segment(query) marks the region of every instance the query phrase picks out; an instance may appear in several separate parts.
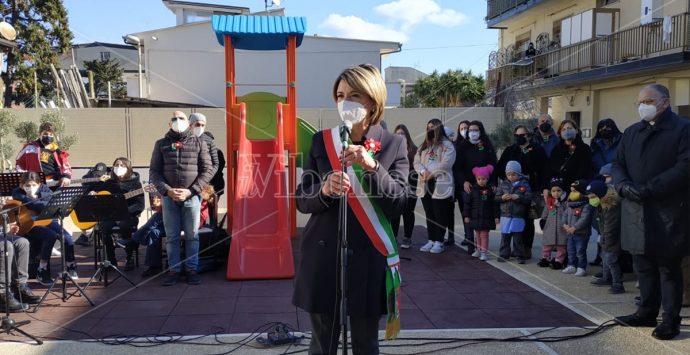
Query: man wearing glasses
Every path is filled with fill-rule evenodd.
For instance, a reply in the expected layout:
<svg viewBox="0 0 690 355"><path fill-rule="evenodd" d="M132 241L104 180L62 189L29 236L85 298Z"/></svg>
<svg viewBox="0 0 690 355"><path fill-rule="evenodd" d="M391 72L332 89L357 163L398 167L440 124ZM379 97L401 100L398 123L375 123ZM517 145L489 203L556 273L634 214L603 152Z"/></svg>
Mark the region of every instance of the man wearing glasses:
<svg viewBox="0 0 690 355"><path fill-rule="evenodd" d="M175 111L169 123L170 130L164 136L155 143L150 164L150 178L158 191L163 195L163 221L167 238L166 248L168 257L169 271L163 283L164 286L171 286L177 283L180 276L182 263L184 263L188 284L195 285L200 284L200 278L198 274L198 253L199 247L198 232L200 216L200 194L204 186L209 183L213 175L212 165L208 146L195 135L185 114L180 111ZM185 235L185 261L180 260L180 240L181 230Z"/></svg>

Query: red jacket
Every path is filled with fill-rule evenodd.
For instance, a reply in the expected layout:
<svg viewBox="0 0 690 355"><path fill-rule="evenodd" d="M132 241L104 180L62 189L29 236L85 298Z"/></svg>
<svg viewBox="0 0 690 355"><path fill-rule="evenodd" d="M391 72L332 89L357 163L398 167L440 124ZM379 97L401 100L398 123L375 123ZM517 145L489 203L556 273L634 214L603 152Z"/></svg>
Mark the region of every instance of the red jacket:
<svg viewBox="0 0 690 355"><path fill-rule="evenodd" d="M38 141L33 141L35 142L28 143L21 149L16 158L16 171L21 172L29 171L36 172L42 172L42 169L40 159L42 147ZM61 176L53 176L53 178L72 177L72 170L68 160L69 153L59 149L53 152L54 161L56 162L57 166L56 170L60 172Z"/></svg>

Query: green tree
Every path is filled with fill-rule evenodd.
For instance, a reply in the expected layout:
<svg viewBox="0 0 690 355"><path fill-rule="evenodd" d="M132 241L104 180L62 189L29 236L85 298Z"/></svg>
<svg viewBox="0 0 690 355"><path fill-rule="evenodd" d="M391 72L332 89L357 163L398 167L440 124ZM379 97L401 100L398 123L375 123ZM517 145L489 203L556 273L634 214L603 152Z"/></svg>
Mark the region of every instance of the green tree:
<svg viewBox="0 0 690 355"><path fill-rule="evenodd" d="M483 101L485 94L483 77L473 75L471 71L465 72L461 70L449 70L441 75L436 70L430 75L416 82L412 93L409 98L405 99L413 103L417 103L424 107L464 107L477 105Z"/></svg>
<svg viewBox="0 0 690 355"><path fill-rule="evenodd" d="M22 121L17 124L14 129L15 135L20 139L22 143L30 143L38 138L38 127L35 122L29 121Z"/></svg>
<svg viewBox="0 0 690 355"><path fill-rule="evenodd" d="M14 27L17 32L17 48L7 54L7 74L4 100L5 106L9 107L12 102L25 102L31 100L34 94L34 73L37 73L37 84L40 95L49 97L54 86L50 64L58 64L58 53L65 52L69 49L73 35L69 28L66 10L61 0L0 0L0 11L3 15L4 20ZM11 85L16 84L15 91Z"/></svg>
<svg viewBox="0 0 690 355"><path fill-rule="evenodd" d="M501 150L515 143L514 133L515 129L519 124L525 126L529 130L536 125L538 119L509 119L497 125L493 132L489 134L491 141L497 150Z"/></svg>
<svg viewBox="0 0 690 355"><path fill-rule="evenodd" d="M11 132L16 124L16 118L14 114L9 110L0 110L0 173L10 168L11 164L7 165L8 157L12 155L14 151L14 146L8 137Z"/></svg>
<svg viewBox="0 0 690 355"><path fill-rule="evenodd" d="M113 98L124 98L126 95L126 83L122 80L124 69L116 59L108 59L106 60L100 60L84 61L84 67L94 73L94 87L96 96L101 97L108 97L107 86L109 80L111 83L111 94Z"/></svg>
<svg viewBox="0 0 690 355"><path fill-rule="evenodd" d="M64 116L60 110L56 109L47 111L41 115L40 122L42 124L48 122L52 123L55 131L55 135L58 141L59 147L64 150L69 150L69 148L78 142L78 134L66 135L66 120Z"/></svg>

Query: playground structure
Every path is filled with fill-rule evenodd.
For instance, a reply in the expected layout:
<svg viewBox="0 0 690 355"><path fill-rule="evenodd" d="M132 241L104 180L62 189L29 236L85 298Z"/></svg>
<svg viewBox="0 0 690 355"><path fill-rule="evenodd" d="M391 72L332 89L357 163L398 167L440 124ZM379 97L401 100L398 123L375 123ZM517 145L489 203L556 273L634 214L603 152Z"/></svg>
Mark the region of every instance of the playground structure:
<svg viewBox="0 0 690 355"><path fill-rule="evenodd" d="M296 206L293 198L296 187L298 155L308 148L314 129L307 123L296 118L296 48L301 44L306 28L306 17L265 16L241 16L213 15L212 25L219 43L225 47L227 160L228 181L227 188L228 227L232 229L232 241L230 247L226 277L231 280L289 278L294 277L294 266L290 236L296 235ZM265 93L251 93L241 97L236 97L235 64L235 49L250 50L285 50L287 66L286 97ZM285 155L287 149L287 165Z"/></svg>

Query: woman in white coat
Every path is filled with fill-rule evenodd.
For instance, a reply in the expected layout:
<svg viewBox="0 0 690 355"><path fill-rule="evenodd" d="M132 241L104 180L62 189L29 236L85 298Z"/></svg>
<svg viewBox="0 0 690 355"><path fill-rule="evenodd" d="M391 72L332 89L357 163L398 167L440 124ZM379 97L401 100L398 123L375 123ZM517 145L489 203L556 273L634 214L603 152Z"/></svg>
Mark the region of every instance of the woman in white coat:
<svg viewBox="0 0 690 355"><path fill-rule="evenodd" d="M449 214L448 210L453 208L454 186L452 167L455 160L455 151L453 143L446 135L442 122L438 119L431 119L427 124L427 133L424 141L415 156L414 167L419 176L419 182L417 188L417 196L421 198L426 217L428 235L429 241L419 249L424 252L440 253L444 251L443 239L448 221Z"/></svg>

